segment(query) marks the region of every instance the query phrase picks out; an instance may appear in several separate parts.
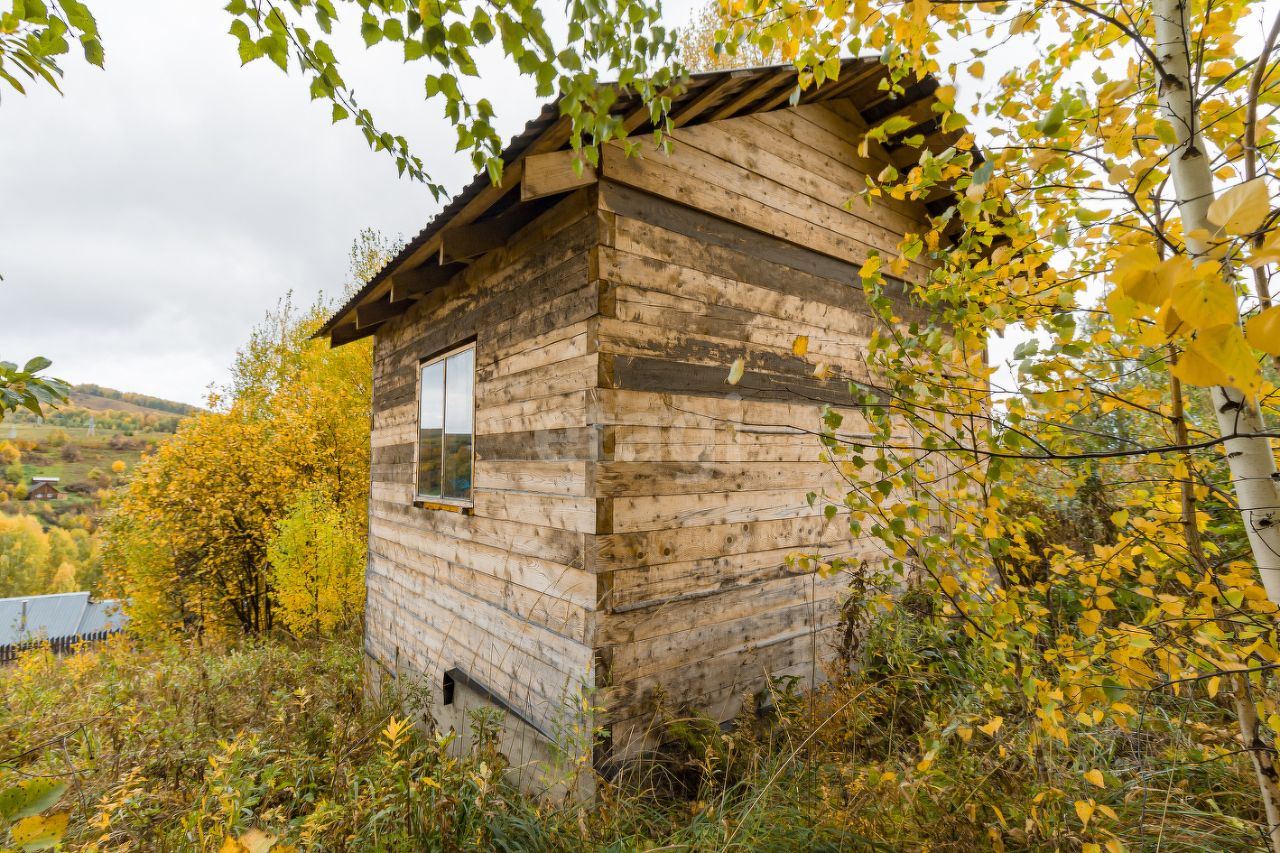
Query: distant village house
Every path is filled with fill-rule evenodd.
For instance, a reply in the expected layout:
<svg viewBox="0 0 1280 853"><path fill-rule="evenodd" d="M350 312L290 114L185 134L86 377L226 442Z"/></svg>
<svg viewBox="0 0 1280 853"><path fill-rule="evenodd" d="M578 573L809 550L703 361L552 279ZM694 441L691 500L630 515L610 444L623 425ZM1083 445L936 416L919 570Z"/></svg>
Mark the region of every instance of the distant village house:
<svg viewBox="0 0 1280 853"><path fill-rule="evenodd" d="M55 500L59 498L61 493L58 487L59 477L34 477L32 481L32 485L27 494L27 500Z"/></svg>
<svg viewBox="0 0 1280 853"><path fill-rule="evenodd" d="M21 648L47 641L56 653L66 653L79 643L102 641L124 629L128 620L117 600L92 601L89 592L76 592L22 597L0 598L0 664L13 660Z"/></svg>

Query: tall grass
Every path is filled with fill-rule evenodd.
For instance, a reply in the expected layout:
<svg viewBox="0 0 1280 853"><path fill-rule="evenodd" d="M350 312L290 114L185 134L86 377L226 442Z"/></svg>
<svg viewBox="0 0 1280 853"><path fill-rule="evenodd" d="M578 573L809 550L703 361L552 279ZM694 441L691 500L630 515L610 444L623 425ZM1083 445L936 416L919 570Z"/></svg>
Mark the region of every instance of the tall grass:
<svg viewBox="0 0 1280 853"><path fill-rule="evenodd" d="M1153 700L1142 731L1079 728L1069 750L1032 739L1033 721L1017 719L1017 704L973 693L985 660L961 635L901 608L862 630L851 669L810 695L778 683L768 716L747 711L731 730L676 708L660 709L654 720L668 745L661 755L600 786L592 802L539 802L509 787L492 719L477 718L473 750L457 756L448 736L405 724L403 708L421 698L408 695L367 702L361 684L358 638L306 643L264 640L209 646L177 641L147 647L118 642L66 658L34 652L0 674L0 788L14 777L46 774L69 782L62 806L72 809L67 850L221 850L225 840L257 828L303 850L678 851L1080 849L1087 844L1162 851L1255 849L1260 840L1256 796L1243 760L1204 760L1230 729L1227 713L1209 698ZM1000 728L979 732L958 722L1004 710ZM1077 801L1096 804L1087 826L1075 806ZM1095 767L1104 771L1102 786L1085 777Z"/></svg>

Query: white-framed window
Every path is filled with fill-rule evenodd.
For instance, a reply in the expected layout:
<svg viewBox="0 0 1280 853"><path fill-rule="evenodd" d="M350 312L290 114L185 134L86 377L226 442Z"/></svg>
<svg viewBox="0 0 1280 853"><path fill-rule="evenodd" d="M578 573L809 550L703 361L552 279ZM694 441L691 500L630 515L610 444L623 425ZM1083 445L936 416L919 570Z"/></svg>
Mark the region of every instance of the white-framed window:
<svg viewBox="0 0 1280 853"><path fill-rule="evenodd" d="M471 504L474 454L474 428L475 344L471 343L422 363L419 367L419 407L416 458L416 495L419 500L467 505Z"/></svg>

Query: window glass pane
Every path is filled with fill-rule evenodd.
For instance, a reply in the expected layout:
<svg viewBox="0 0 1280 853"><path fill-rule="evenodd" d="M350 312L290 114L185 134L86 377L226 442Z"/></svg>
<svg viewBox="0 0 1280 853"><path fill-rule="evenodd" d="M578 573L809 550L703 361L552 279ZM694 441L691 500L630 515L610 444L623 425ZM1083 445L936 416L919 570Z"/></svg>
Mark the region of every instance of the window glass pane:
<svg viewBox="0 0 1280 853"><path fill-rule="evenodd" d="M421 368L418 452L417 493L422 496L441 497L441 472L445 383L445 366L442 361Z"/></svg>
<svg viewBox="0 0 1280 853"><path fill-rule="evenodd" d="M446 361L447 369L445 412L443 497L468 500L471 496L474 405L473 396L475 351L471 348L450 356Z"/></svg>

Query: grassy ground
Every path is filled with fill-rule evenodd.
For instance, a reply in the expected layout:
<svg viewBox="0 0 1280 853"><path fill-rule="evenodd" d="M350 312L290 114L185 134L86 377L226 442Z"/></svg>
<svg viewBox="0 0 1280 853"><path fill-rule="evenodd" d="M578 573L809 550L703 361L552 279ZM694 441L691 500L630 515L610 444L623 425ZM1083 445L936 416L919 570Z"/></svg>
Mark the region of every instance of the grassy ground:
<svg viewBox="0 0 1280 853"><path fill-rule="evenodd" d="M909 623L876 625L857 674L839 678L810 699L782 693L772 719L744 718L731 733L694 715L660 714L668 745L657 760L601 787L594 802L535 801L506 786L490 720L475 718L480 744L473 753L454 755L448 735L403 724L405 710L423 707L414 691L373 704L363 700L358 637L303 643L277 639L202 645L183 640L138 647L122 643L66 660L35 653L0 673L0 787L31 775L64 779L70 785L59 807L70 811L67 850L223 851L226 840L260 830L305 851L590 851L1084 850L1239 851L1259 849L1259 814L1248 768L1238 755L1206 761L1202 747L1231 731L1222 706L1201 699L1153 703L1149 726L1140 732L1100 728L1076 731L1070 749L1033 740L1034 721L1007 710L1003 726L989 733L962 732L956 721L975 704L970 678L984 663L953 636Z"/></svg>

